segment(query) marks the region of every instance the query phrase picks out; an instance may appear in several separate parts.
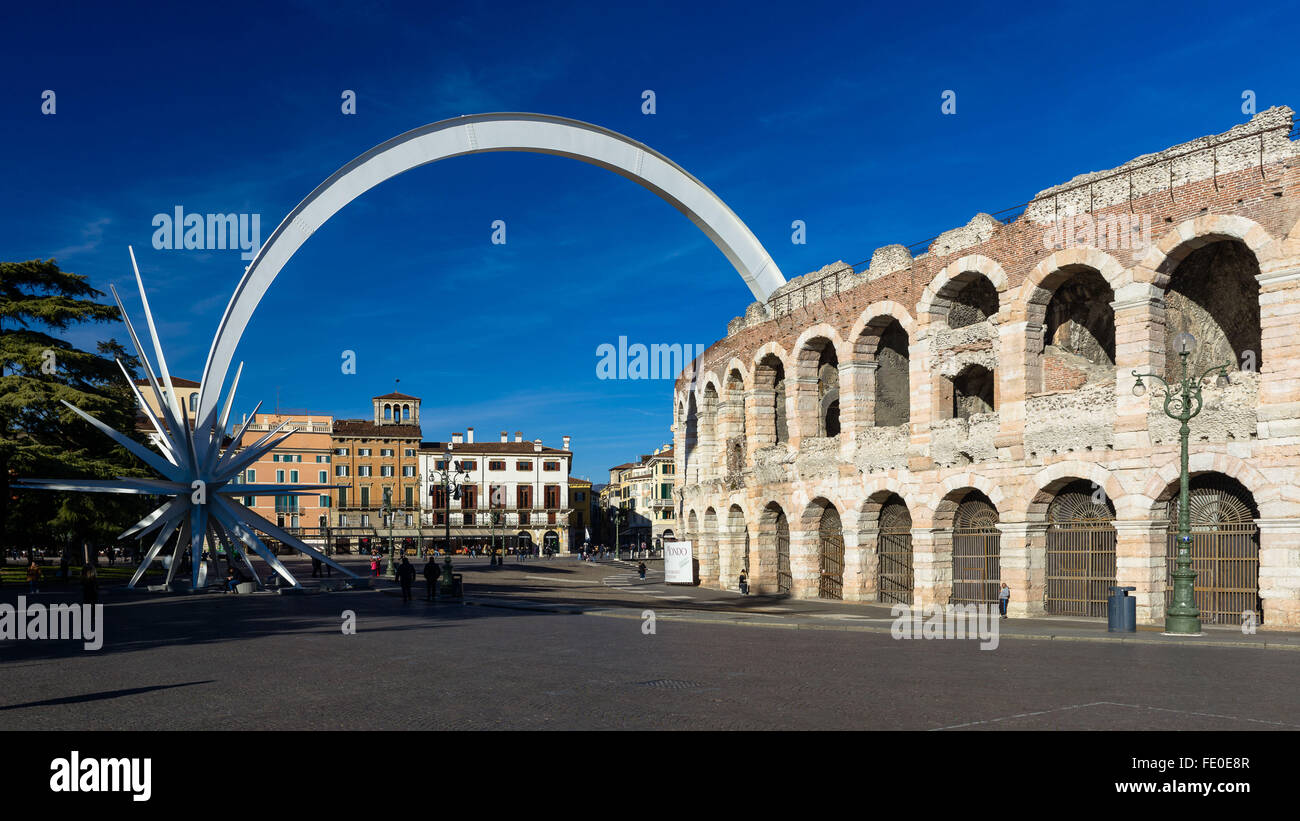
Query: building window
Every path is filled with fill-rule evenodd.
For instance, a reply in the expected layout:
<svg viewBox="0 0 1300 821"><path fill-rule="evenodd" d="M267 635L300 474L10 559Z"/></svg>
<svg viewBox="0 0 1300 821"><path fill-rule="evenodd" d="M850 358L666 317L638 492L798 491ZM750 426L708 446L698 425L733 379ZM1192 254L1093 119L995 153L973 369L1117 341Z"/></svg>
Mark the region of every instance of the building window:
<svg viewBox="0 0 1300 821"><path fill-rule="evenodd" d="M348 488L344 487L338 489L339 507L346 507L347 505Z"/></svg>
<svg viewBox="0 0 1300 821"><path fill-rule="evenodd" d="M246 481L249 483L256 483L256 473L254 469L248 469L246 472Z"/></svg>
<svg viewBox="0 0 1300 821"><path fill-rule="evenodd" d="M323 470L318 472L319 479L318 480L319 484L324 484L328 482L328 472Z"/></svg>
<svg viewBox="0 0 1300 821"><path fill-rule="evenodd" d="M545 461L543 465L543 470L548 471L556 471L560 470L560 461Z"/></svg>
<svg viewBox="0 0 1300 821"><path fill-rule="evenodd" d="M403 477L413 477L416 475L414 466L403 466Z"/></svg>
<svg viewBox="0 0 1300 821"><path fill-rule="evenodd" d="M435 464L435 470L441 471L446 469L446 460L436 460L434 464Z"/></svg>
<svg viewBox="0 0 1300 821"><path fill-rule="evenodd" d="M349 476L349 465L335 465L335 473L336 477L345 477Z"/></svg>
<svg viewBox="0 0 1300 821"><path fill-rule="evenodd" d="M472 471L477 469L477 460L465 460L461 462L461 469L465 471Z"/></svg>
<svg viewBox="0 0 1300 821"><path fill-rule="evenodd" d="M293 469L290 473L290 483L299 483L299 471Z"/></svg>
<svg viewBox="0 0 1300 821"><path fill-rule="evenodd" d="M393 466L389 465L382 465L381 468L381 477L392 477L394 474L393 470Z"/></svg>
<svg viewBox="0 0 1300 821"><path fill-rule="evenodd" d="M461 500L463 509L475 509L477 506L477 485L464 485L461 489Z"/></svg>
<svg viewBox="0 0 1300 821"><path fill-rule="evenodd" d="M519 512L519 525L526 525L530 523L530 514L527 510Z"/></svg>
<svg viewBox="0 0 1300 821"><path fill-rule="evenodd" d="M383 412L383 416L384 420L388 421L392 419L392 407L389 405L384 405Z"/></svg>
<svg viewBox="0 0 1300 821"><path fill-rule="evenodd" d="M558 485L548 485L544 487L544 495L545 507L552 510L560 508L560 489Z"/></svg>
<svg viewBox="0 0 1300 821"><path fill-rule="evenodd" d="M516 461L516 471L532 471L532 462L526 460Z"/></svg>
<svg viewBox="0 0 1300 821"><path fill-rule="evenodd" d="M406 457L415 457L416 453L415 449L411 448L406 448L404 452Z"/></svg>
<svg viewBox="0 0 1300 821"><path fill-rule="evenodd" d="M293 495L275 496L275 513L298 513L298 497Z"/></svg>
<svg viewBox="0 0 1300 821"><path fill-rule="evenodd" d="M583 491L576 491L574 494L574 500L578 502L584 501L585 495Z"/></svg>
<svg viewBox="0 0 1300 821"><path fill-rule="evenodd" d="M489 460L488 470L493 471L502 471L506 470L506 462L503 460Z"/></svg>
<svg viewBox="0 0 1300 821"><path fill-rule="evenodd" d="M410 417L410 405L402 405L402 417L404 421L409 421Z"/></svg>
<svg viewBox="0 0 1300 821"><path fill-rule="evenodd" d="M405 486L405 506L410 508L415 506L414 497L414 486ZM410 518L408 515L408 525Z"/></svg>
<svg viewBox="0 0 1300 821"><path fill-rule="evenodd" d="M372 470L372 466L368 465L359 465L359 471L358 475L362 477L371 477L373 474Z"/></svg>
<svg viewBox="0 0 1300 821"><path fill-rule="evenodd" d="M364 486L360 488L360 506L365 508L370 506L370 486Z"/></svg>
<svg viewBox="0 0 1300 821"><path fill-rule="evenodd" d="M394 453L393 449L389 448L382 448L381 451L380 456L385 458L389 457L393 457Z"/></svg>
<svg viewBox="0 0 1300 821"><path fill-rule="evenodd" d="M362 457L369 457L371 454L371 448L358 448L358 455Z"/></svg>
<svg viewBox="0 0 1300 821"><path fill-rule="evenodd" d="M349 449L345 447L336 448L333 455L344 456L349 455Z"/></svg>
<svg viewBox="0 0 1300 821"><path fill-rule="evenodd" d="M361 514L361 526L366 527L370 525L369 518L369 514Z"/></svg>
<svg viewBox="0 0 1300 821"><path fill-rule="evenodd" d="M283 484L284 482L285 470L276 470L276 484Z"/></svg>
<svg viewBox="0 0 1300 821"><path fill-rule="evenodd" d="M243 503L245 507L250 507L250 508L254 506L254 497L243 497Z"/></svg>
<svg viewBox="0 0 1300 821"><path fill-rule="evenodd" d="M553 511L549 511L547 515L548 515L548 524L555 524L557 521L557 514Z"/></svg>
<svg viewBox="0 0 1300 821"><path fill-rule="evenodd" d="M324 508L330 508L331 497L327 495L320 495L319 498L319 507Z"/></svg>
<svg viewBox="0 0 1300 821"><path fill-rule="evenodd" d="M533 487L530 485L521 485L517 487L517 507L523 509L531 509L533 501Z"/></svg>

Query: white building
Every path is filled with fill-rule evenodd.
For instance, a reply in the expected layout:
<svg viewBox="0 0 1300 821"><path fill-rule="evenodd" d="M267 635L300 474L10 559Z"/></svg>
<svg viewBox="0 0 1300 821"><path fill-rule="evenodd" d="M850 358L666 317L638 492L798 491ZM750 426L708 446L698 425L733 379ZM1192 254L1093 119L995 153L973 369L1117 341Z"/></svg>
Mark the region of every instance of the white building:
<svg viewBox="0 0 1300 821"><path fill-rule="evenodd" d="M574 550L569 534L569 479L572 455L569 436L564 436L562 448L543 447L541 440L524 441L521 431L515 433L512 441L504 430L497 442L475 442L473 427L465 433L453 433L449 442L432 441L422 442L419 451L421 527L441 541L449 525L452 547L495 544L511 547L528 544ZM448 451L463 471L460 497L451 499L449 523L441 474Z"/></svg>

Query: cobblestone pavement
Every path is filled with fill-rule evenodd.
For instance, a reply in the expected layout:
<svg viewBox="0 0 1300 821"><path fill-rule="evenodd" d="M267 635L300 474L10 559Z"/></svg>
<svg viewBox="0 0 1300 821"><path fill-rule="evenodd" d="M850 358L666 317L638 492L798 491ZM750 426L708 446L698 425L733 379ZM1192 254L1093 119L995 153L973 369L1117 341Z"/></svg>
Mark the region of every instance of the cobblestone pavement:
<svg viewBox="0 0 1300 821"><path fill-rule="evenodd" d="M1127 642L1003 639L996 650L982 651L971 641L893 641L884 623L847 621L827 614L875 618L880 609L840 603L800 603L665 586L653 571L644 584L623 564L592 565L556 558L490 570L483 563L456 561L468 588L467 603L402 603L386 580L372 590L299 595L173 596L105 591L107 634L103 649L89 653L73 642L7 641L0 643L0 667L9 685L0 696L0 725L8 729L382 729L601 728L658 729L1299 729L1300 694L1293 685L1300 654L1239 647ZM356 613L356 635L342 633L345 611ZM0 592L0 602L13 603L20 590L10 585ZM644 632L646 609L656 613L654 634ZM1104 639L1104 626L1088 625L1080 629ZM38 598L47 603L72 597L51 592ZM801 629L756 629L757 621Z"/></svg>

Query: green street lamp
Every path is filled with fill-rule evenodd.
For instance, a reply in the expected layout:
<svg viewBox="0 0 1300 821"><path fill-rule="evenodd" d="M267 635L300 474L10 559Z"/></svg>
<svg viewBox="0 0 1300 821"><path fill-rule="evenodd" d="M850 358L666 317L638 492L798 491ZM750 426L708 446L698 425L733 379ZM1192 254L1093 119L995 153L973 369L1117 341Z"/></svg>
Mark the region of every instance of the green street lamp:
<svg viewBox="0 0 1300 821"><path fill-rule="evenodd" d="M385 489L383 506L381 512L387 521L389 534L389 553L386 566L385 574L392 577L395 573L395 557L394 559L395 548L393 536L393 522L394 514L391 503L391 489Z"/></svg>
<svg viewBox="0 0 1300 821"><path fill-rule="evenodd" d="M452 462L452 452L448 450L443 453L442 469L431 469L428 473L430 485L442 484L444 492L444 520L446 549L448 556L451 552L450 519L452 499L461 499L462 486L464 482L470 478L470 473L462 469L462 462Z"/></svg>
<svg viewBox="0 0 1300 821"><path fill-rule="evenodd" d="M1183 332L1174 341L1181 362L1181 378L1177 384L1171 384L1159 375L1132 373L1137 379L1132 393L1140 398L1147 390L1143 378L1159 379L1165 390L1163 413L1180 423L1180 478L1177 549L1173 579L1173 602L1166 612L1166 634L1185 635L1201 635L1200 613L1194 602L1194 582L1196 574L1191 567L1190 547L1191 543L1189 500L1189 421L1200 413L1203 407L1202 383L1211 373L1218 372L1216 386L1227 387L1229 364L1211 367L1198 377L1188 375L1188 358L1197 342L1190 333Z"/></svg>

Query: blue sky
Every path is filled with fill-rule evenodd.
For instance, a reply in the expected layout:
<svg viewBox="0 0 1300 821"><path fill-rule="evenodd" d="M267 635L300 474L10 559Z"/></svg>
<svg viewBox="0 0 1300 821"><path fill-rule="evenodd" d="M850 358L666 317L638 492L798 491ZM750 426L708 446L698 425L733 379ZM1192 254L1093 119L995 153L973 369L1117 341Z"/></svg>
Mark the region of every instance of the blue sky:
<svg viewBox="0 0 1300 821"><path fill-rule="evenodd" d="M1050 185L1243 122L1242 91L1253 90L1258 108L1300 104L1300 58L1283 44L1296 19L1288 4L1027 6L801 4L787 5L354 4L346 11L306 2L144 8L23 4L0 11L0 255L7 260L50 257L104 289L113 282L139 317L126 248L134 245L174 373L198 378L218 321L245 266L237 251L154 250L152 218L181 205L188 213L260 213L264 240L284 215L333 171L373 145L414 127L456 115L494 111L531 111L580 118L624 133L668 155L714 190L746 222L789 278L838 260L856 263L885 243L912 243L1026 199ZM238 357L246 362L236 411L279 406L351 417L369 415L369 397L399 387L424 399L424 435L434 440L473 425L481 439L506 428L553 445L572 434L576 473L603 481L606 469L670 440L671 381L598 381L595 350L605 342L712 343L753 298L721 253L678 212L629 180L572 160L533 154L490 154L456 159L411 171L368 192L323 226L281 272L245 333ZM69 337L80 345L121 329L93 329ZM791 244L791 221L807 223L807 244ZM339 111L344 89L357 92L357 114ZM343 350L357 352L357 374L341 373ZM507 244L491 244L491 223L506 222ZM946 89L957 92L955 116L939 110ZM40 113L45 89L56 91L56 114ZM645 89L656 92L656 114L640 112Z"/></svg>

